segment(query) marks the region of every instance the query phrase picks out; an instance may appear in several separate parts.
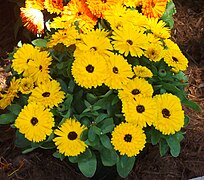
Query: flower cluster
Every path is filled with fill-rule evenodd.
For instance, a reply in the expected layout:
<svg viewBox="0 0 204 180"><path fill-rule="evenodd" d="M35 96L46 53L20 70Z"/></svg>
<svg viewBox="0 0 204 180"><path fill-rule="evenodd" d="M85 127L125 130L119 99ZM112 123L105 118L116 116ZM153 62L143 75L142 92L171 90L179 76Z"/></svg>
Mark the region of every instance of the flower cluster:
<svg viewBox="0 0 204 180"><path fill-rule="evenodd" d="M171 154L176 157L180 151L180 142L183 138L182 128L187 124L188 118L184 113L181 105L187 105L194 109L198 109L197 105L187 99L184 89L187 80L183 72L188 67L188 61L179 48L171 39L170 28L168 24L169 17L165 19L165 14L172 14L173 9L166 7L173 7L173 2L166 0L108 0L104 1L98 0L72 0L65 4L62 0L26 0L25 7L21 8L21 14L24 24L35 34L44 32L43 9L56 15L50 22L45 38L33 40L32 44L23 44L14 51L12 58L12 65L13 77L8 88L0 92L0 109L6 109L11 115L8 120L5 113L0 120L0 124L12 123L17 130L17 137L30 142L22 148L29 151L37 148L56 149L54 156L61 159L68 157L70 162L78 163L79 168L83 174L89 177L93 176L96 170L98 157L104 166L111 166L116 165L119 176L126 177L134 165L135 158L145 147L147 143L160 144L160 154L165 155L169 147ZM90 166L87 172L86 165Z"/></svg>

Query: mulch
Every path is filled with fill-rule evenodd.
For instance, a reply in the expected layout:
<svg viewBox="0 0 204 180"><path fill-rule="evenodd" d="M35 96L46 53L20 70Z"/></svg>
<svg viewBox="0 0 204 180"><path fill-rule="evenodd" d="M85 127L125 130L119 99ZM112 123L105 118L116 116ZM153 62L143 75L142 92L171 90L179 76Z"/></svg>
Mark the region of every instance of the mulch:
<svg viewBox="0 0 204 180"><path fill-rule="evenodd" d="M158 146L148 146L145 150L138 158L134 168L126 180L142 180L140 179L149 180L183 180L190 179L195 177L204 176L204 0L174 0L176 6L177 12L174 16L175 25L172 31L172 38L179 46L184 54L189 60L189 69L185 72L188 77L189 86L186 90L189 92L188 97L202 106L202 110L198 112L185 107L184 106L185 111L190 118L190 124L183 130L186 132L185 137L181 144L181 153L178 158L173 158L170 154L160 157ZM53 157L52 156L52 151L48 150L38 150L25 155L21 154L21 151L14 144L15 131L9 126L0 126L0 179L5 180L9 179L16 180L16 179L23 180L23 179L30 180L34 179L38 180L59 180L74 179L79 180L87 179L78 171L75 165L72 165L65 161L61 161ZM14 14L11 10L15 5L6 1L2 1L0 5L0 59L6 56L6 52L10 52L15 45L16 42L12 33L9 27L13 27L15 22L15 18ZM99 178L100 171L93 179L115 179L119 180L121 179L112 172L109 171L106 176ZM9 19L14 19L8 22L4 17L9 17ZM1 34L5 34L3 38Z"/></svg>

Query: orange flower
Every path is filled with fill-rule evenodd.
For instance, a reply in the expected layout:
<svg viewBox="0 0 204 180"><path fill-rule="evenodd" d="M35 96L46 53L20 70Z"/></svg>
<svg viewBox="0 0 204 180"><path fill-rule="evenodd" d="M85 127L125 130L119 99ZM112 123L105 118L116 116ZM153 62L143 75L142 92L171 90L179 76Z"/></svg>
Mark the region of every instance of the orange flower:
<svg viewBox="0 0 204 180"><path fill-rule="evenodd" d="M35 34L40 34L44 33L44 21L42 12L40 10L32 8L22 8L24 7L20 8L21 13L20 13L22 20L23 23L26 28L34 34L37 35Z"/></svg>
<svg viewBox="0 0 204 180"><path fill-rule="evenodd" d="M142 13L146 16L150 18L160 18L164 13L166 9L167 1L169 0L146 0L143 2L142 9Z"/></svg>
<svg viewBox="0 0 204 180"><path fill-rule="evenodd" d="M40 10L43 10L44 8L44 1L46 0L26 0L25 2L26 8L32 8Z"/></svg>
<svg viewBox="0 0 204 180"><path fill-rule="evenodd" d="M121 5L122 3L122 1L120 0L87 0L87 2L88 6L92 13L98 17L99 18L103 17L103 13L107 10L110 9L110 6L113 6L120 3Z"/></svg>
<svg viewBox="0 0 204 180"><path fill-rule="evenodd" d="M52 14L54 13L59 14L63 11L63 0L45 0L44 5L48 12Z"/></svg>

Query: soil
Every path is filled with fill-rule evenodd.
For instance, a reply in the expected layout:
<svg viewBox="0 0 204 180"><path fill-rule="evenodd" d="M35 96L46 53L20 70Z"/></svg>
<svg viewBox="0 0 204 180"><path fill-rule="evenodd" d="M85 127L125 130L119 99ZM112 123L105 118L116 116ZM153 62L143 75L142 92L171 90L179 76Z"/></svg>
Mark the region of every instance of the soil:
<svg viewBox="0 0 204 180"><path fill-rule="evenodd" d="M204 92L204 0L173 0L176 6L177 12L174 16L175 25L172 31L172 38L179 46L184 54L189 60L189 67L186 73L189 79L189 87L186 89L189 93L188 97L202 106L202 110L198 112L192 110L184 107L185 111L190 118L190 122L185 131L186 132L185 137L181 144L181 153L178 158L174 158L169 154L160 158L158 146L152 146L148 147L143 155L139 156L134 168L126 180L150 180L183 180L190 179L195 177L204 176ZM64 161L60 161L52 156L52 151L44 150L38 150L25 155L21 154L21 150L14 146L14 141L15 131L9 126L0 126L0 180L5 180L9 179L16 180L16 179L23 180L23 179L30 180L44 180L48 179L59 180L74 179L79 180L87 179L73 166ZM14 4L6 1L0 0L0 63L3 65L1 60L7 56L6 52L11 52L17 41L14 36L12 29L16 20L14 12L12 11L14 8ZM114 179L121 180L111 171L102 177L99 172L93 179Z"/></svg>

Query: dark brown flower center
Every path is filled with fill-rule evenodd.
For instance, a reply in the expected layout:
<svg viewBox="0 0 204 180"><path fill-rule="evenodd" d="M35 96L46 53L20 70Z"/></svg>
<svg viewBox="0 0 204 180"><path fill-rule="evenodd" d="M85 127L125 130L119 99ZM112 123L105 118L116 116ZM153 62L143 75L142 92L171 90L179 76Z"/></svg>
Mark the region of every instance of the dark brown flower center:
<svg viewBox="0 0 204 180"><path fill-rule="evenodd" d="M96 47L92 47L89 49L96 51L98 49Z"/></svg>
<svg viewBox="0 0 204 180"><path fill-rule="evenodd" d="M40 64L39 69L40 70L42 70L42 66Z"/></svg>
<svg viewBox="0 0 204 180"><path fill-rule="evenodd" d="M178 59L176 57L172 57L172 58L174 62L178 62Z"/></svg>
<svg viewBox="0 0 204 180"><path fill-rule="evenodd" d="M145 111L145 107L142 105L138 105L136 108L137 112L139 113L143 113Z"/></svg>
<svg viewBox="0 0 204 180"><path fill-rule="evenodd" d="M162 110L163 117L165 118L169 118L170 116L171 115L169 110L165 108L165 109Z"/></svg>
<svg viewBox="0 0 204 180"><path fill-rule="evenodd" d="M80 16L84 13L81 12L78 12L77 15Z"/></svg>
<svg viewBox="0 0 204 180"><path fill-rule="evenodd" d="M73 131L71 131L70 133L69 131L68 138L70 140L75 140L77 137L77 133Z"/></svg>
<svg viewBox="0 0 204 180"><path fill-rule="evenodd" d="M33 62L33 59L28 58L27 61L27 63L32 60Z"/></svg>
<svg viewBox="0 0 204 180"><path fill-rule="evenodd" d="M132 138L132 135L128 134L126 134L124 138L125 141L127 142L131 142Z"/></svg>
<svg viewBox="0 0 204 180"><path fill-rule="evenodd" d="M137 89L133 89L131 93L134 95L140 94L140 91Z"/></svg>
<svg viewBox="0 0 204 180"><path fill-rule="evenodd" d="M131 40L127 40L127 43L130 45L134 44L133 43L133 41Z"/></svg>
<svg viewBox="0 0 204 180"><path fill-rule="evenodd" d="M30 121L33 126L34 126L38 123L38 119L36 117L32 117L31 121Z"/></svg>
<svg viewBox="0 0 204 180"><path fill-rule="evenodd" d="M118 68L117 67L113 67L113 73L118 74Z"/></svg>
<svg viewBox="0 0 204 180"><path fill-rule="evenodd" d="M90 73L92 73L94 71L94 67L92 65L88 65L86 68L86 70Z"/></svg>
<svg viewBox="0 0 204 180"><path fill-rule="evenodd" d="M100 0L104 3L106 3L108 1L106 0Z"/></svg>
<svg viewBox="0 0 204 180"><path fill-rule="evenodd" d="M44 97L49 97L50 96L50 92L45 92L41 95Z"/></svg>

